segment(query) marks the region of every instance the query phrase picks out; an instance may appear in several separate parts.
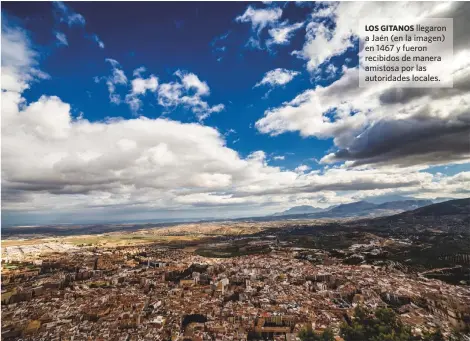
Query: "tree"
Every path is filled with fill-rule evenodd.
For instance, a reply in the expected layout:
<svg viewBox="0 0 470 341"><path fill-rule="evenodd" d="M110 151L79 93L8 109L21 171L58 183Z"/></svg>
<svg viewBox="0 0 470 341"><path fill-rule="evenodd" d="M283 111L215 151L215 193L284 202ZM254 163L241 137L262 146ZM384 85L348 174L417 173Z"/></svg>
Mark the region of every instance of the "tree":
<svg viewBox="0 0 470 341"><path fill-rule="evenodd" d="M403 324L392 310L387 308L379 308L373 313L359 306L355 308L355 317L350 324L342 324L340 334L346 341L410 341L419 340L414 337L411 332L411 329Z"/></svg>
<svg viewBox="0 0 470 341"><path fill-rule="evenodd" d="M453 331L449 338L449 341L468 341L470 338L470 329L465 329L465 330L460 332L458 331ZM465 336L466 335L468 336Z"/></svg>
<svg viewBox="0 0 470 341"><path fill-rule="evenodd" d="M445 341L445 339L441 331L439 329L432 333L426 333L424 336L423 340L426 341Z"/></svg>
<svg viewBox="0 0 470 341"><path fill-rule="evenodd" d="M298 335L301 340L304 341L334 341L334 334L331 329L327 329L321 333L316 333L310 330L302 329Z"/></svg>

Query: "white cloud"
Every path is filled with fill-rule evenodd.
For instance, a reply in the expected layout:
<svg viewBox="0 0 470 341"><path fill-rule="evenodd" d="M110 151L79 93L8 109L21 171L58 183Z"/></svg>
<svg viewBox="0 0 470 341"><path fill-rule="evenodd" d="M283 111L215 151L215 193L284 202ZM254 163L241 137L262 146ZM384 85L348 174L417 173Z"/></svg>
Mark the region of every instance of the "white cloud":
<svg viewBox="0 0 470 341"><path fill-rule="evenodd" d="M1 66L1 84L2 90L8 91L21 92L28 88L32 81L49 78L49 75L41 71L37 67L37 52L32 49L28 36L25 31L17 27L10 27L7 17L2 15L1 56L2 65Z"/></svg>
<svg viewBox="0 0 470 341"><path fill-rule="evenodd" d="M86 22L85 18L80 14L75 12L69 7L62 2L60 1L54 1L53 3L55 7L60 13L60 21L67 23L69 27L70 26L77 25L84 26Z"/></svg>
<svg viewBox="0 0 470 341"><path fill-rule="evenodd" d="M252 31L256 34L249 38L245 46L252 49L264 49L266 46L269 50L272 45L287 45L290 41L297 30L304 26L304 22L289 24L288 21L280 22L283 12L281 8L275 6L264 8L256 8L249 5L244 14L237 17L235 21L246 23L251 23ZM268 31L270 37L263 44L261 40L261 31L267 27L271 27Z"/></svg>
<svg viewBox="0 0 470 341"><path fill-rule="evenodd" d="M195 106L192 110L195 112L200 122L201 122L207 118L212 114L215 113L219 113L225 110L225 106L222 104L218 104L211 107L208 106L207 109L205 105L202 104L205 102L200 102L200 104Z"/></svg>
<svg viewBox="0 0 470 341"><path fill-rule="evenodd" d="M56 32L55 35L58 41L58 45L63 45L68 46L68 43L67 38L65 34L61 32Z"/></svg>
<svg viewBox="0 0 470 341"><path fill-rule="evenodd" d="M99 82L101 80L105 80L106 84L108 88L110 102L117 105L121 103L121 96L116 93L116 85L128 85L128 80L118 61L114 59L108 58L104 60L109 63L112 68L112 72L110 76L106 77L95 77L95 82Z"/></svg>
<svg viewBox="0 0 470 341"><path fill-rule="evenodd" d="M267 46L276 44L281 45L285 45L289 44L292 38L294 33L305 24L301 22L289 25L285 22L277 27L271 28L268 32L271 37L267 42Z"/></svg>
<svg viewBox="0 0 470 341"><path fill-rule="evenodd" d="M276 160L285 160L285 156L274 156L273 159Z"/></svg>
<svg viewBox="0 0 470 341"><path fill-rule="evenodd" d="M138 97L131 94L127 94L129 95L126 95L125 101L129 106L129 107L133 113L137 113L141 108L143 103L142 104L142 100Z"/></svg>
<svg viewBox="0 0 470 341"><path fill-rule="evenodd" d="M148 90L154 92L155 92L158 86L158 78L153 75L152 74L149 78L145 79L141 78L137 78L133 79L131 83L132 85L132 94L137 94L139 95L144 94Z"/></svg>
<svg viewBox="0 0 470 341"><path fill-rule="evenodd" d="M133 71L133 76L138 77L140 77L142 73L146 71L146 68L143 66L142 66L138 68Z"/></svg>
<svg viewBox="0 0 470 341"><path fill-rule="evenodd" d="M105 44L104 43L98 36L99 35L93 34L92 36L93 40L97 43L100 48L103 49L105 48Z"/></svg>
<svg viewBox="0 0 470 341"><path fill-rule="evenodd" d="M301 165L295 168L295 172L302 174L311 169L312 168L306 165Z"/></svg>
<svg viewBox="0 0 470 341"><path fill-rule="evenodd" d="M161 106L168 107L175 107L181 104L181 98L183 95L182 91L183 87L180 83L172 82L166 83L161 84L158 90L158 102Z"/></svg>
<svg viewBox="0 0 470 341"><path fill-rule="evenodd" d="M330 64L326 67L325 71L328 77L329 78L333 78L335 76L338 69L334 64Z"/></svg>
<svg viewBox="0 0 470 341"><path fill-rule="evenodd" d="M130 106L131 110L135 113L139 111L142 105L142 102L139 96L145 95L147 91L153 92L155 93L158 87L158 79L155 75L150 75L150 77L146 79L137 77L132 80L131 83L132 88L130 93L126 97L126 103ZM134 76L136 73L134 70Z"/></svg>
<svg viewBox="0 0 470 341"><path fill-rule="evenodd" d="M294 77L300 74L299 72L285 69L281 68L277 68L266 73L261 81L256 84L255 87L260 87L258 86L266 85L271 87L282 86L292 81Z"/></svg>
<svg viewBox="0 0 470 341"><path fill-rule="evenodd" d="M195 114L199 121L202 121L214 113L222 112L226 107L222 104L210 106L202 97L206 97L210 95L210 89L207 83L199 79L198 75L181 70L177 70L174 74L180 81L159 84L159 80L156 76L150 75L147 79L140 76L147 70L143 66L133 70L134 79L130 82L131 87L125 97L125 101L133 112L136 113L141 109L143 103L141 97L148 92L156 93L157 103L167 109L173 109L181 106L189 110ZM128 79L118 61L109 58L105 60L110 63L112 67L112 74L107 77L95 77L95 83L105 79L107 85L111 103L118 104L122 103L121 96L117 91L117 86L125 86L128 90Z"/></svg>
<svg viewBox="0 0 470 341"><path fill-rule="evenodd" d="M257 9L252 6L249 6L244 13L244 14L237 17L235 21L246 23L251 23L252 29L260 33L263 28L276 22L282 17L282 11L279 7L261 9Z"/></svg>
<svg viewBox="0 0 470 341"><path fill-rule="evenodd" d="M222 104L211 106L201 98L210 95L210 89L206 82L200 80L197 75L179 70L174 73L180 80L182 82L176 82L164 83L159 86L158 93L158 103L162 106L168 108L174 108L180 106L187 108L193 112L197 117L199 121L202 121L208 117L213 113L217 113L223 111L226 107Z"/></svg>
<svg viewBox="0 0 470 341"><path fill-rule="evenodd" d="M187 73L180 70L179 70L175 72L176 77L177 76L181 79L182 83L186 90L195 90L197 95L200 96L205 96L210 94L210 90L206 82L201 81L195 74L191 73Z"/></svg>

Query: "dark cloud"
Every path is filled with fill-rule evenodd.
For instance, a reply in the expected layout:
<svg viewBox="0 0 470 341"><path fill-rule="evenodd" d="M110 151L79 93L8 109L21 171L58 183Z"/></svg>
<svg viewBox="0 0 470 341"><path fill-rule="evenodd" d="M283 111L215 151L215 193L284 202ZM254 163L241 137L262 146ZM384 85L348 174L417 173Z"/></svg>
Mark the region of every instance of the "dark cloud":
<svg viewBox="0 0 470 341"><path fill-rule="evenodd" d="M379 176L374 179L356 179L349 181L345 181L343 182L339 179L334 182L325 184L319 184L313 183L308 185L302 186L284 188L282 189L278 188L262 190L254 192L246 192L240 191L232 193L234 198L246 197L258 195L283 195L305 193L315 193L323 191L362 191L382 189L390 189L415 186L421 184L418 178L408 179L404 178L400 181L396 181L388 182L384 181Z"/></svg>
<svg viewBox="0 0 470 341"><path fill-rule="evenodd" d="M434 118L420 116L406 120L383 120L376 123L355 139L349 148L337 151L331 160L338 161L346 160L354 161L354 165L381 163L395 164L405 166L417 164L439 164L463 160L470 157L470 112L463 112L455 121L446 121Z"/></svg>
<svg viewBox="0 0 470 341"><path fill-rule="evenodd" d="M468 73L464 76L454 80L453 88L391 88L386 90L381 94L379 96L380 103L384 105L399 104L406 104L421 97L427 96L432 100L455 96L456 96L470 92L470 73Z"/></svg>

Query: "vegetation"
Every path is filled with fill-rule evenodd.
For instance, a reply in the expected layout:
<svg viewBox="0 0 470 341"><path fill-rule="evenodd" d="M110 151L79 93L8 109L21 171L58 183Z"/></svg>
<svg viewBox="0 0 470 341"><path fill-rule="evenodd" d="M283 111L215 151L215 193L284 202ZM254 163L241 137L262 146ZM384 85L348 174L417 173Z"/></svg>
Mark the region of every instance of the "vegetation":
<svg viewBox="0 0 470 341"><path fill-rule="evenodd" d="M321 333L317 333L310 330L303 329L299 334L299 338L303 341L335 341L334 334L331 329L327 329Z"/></svg>
<svg viewBox="0 0 470 341"><path fill-rule="evenodd" d="M426 341L445 341L445 339L441 331L439 330L438 330L433 333L431 333L425 334L424 339Z"/></svg>
<svg viewBox="0 0 470 341"><path fill-rule="evenodd" d="M413 335L410 327L403 324L393 310L386 308L379 308L373 312L369 311L359 306L355 308L355 317L349 324L345 323L341 326L340 335L347 341L447 341L439 329L431 333L427 333L421 337ZM451 341L464 340L456 334L449 339Z"/></svg>
<svg viewBox="0 0 470 341"><path fill-rule="evenodd" d="M342 324L340 335L347 341L409 341L416 340L411 333L411 329L403 324L392 310L387 308L379 308L373 313L359 306L355 310L355 317L350 324Z"/></svg>

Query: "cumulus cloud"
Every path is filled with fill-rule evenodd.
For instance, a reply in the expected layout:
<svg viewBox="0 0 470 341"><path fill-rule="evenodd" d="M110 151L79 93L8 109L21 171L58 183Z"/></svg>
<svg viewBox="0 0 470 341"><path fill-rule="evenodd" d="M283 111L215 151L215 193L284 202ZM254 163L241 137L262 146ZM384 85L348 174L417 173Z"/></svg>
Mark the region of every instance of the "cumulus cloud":
<svg viewBox="0 0 470 341"><path fill-rule="evenodd" d="M146 72L146 68L142 66L133 71L134 78L130 83L130 90L128 79L124 71L121 67L118 61L109 58L105 60L112 66L112 74L106 77L95 77L95 82L105 81L108 88L111 103L118 104L122 102L121 96L117 91L117 86L121 86L126 88L125 103L128 104L131 110L136 114L141 108L143 103L142 98L147 92L154 93L158 104L166 109L174 109L178 107L183 107L195 114L199 121L201 122L212 114L222 112L225 108L224 104L219 104L211 106L202 98L210 95L210 89L208 85L205 81L200 80L198 76L192 73L181 70L177 70L173 75L177 77L177 81L160 84L158 77L154 75L145 78L141 75Z"/></svg>
<svg viewBox="0 0 470 341"><path fill-rule="evenodd" d="M260 33L263 28L276 22L281 18L282 14L282 9L277 7L267 8L260 8L258 9L252 6L248 6L244 14L237 17L236 21L244 23L251 23L253 31Z"/></svg>
<svg viewBox="0 0 470 341"><path fill-rule="evenodd" d="M9 23L8 18L2 14L1 57L1 73L2 79L1 84L2 90L8 91L21 92L28 88L33 81L49 78L49 75L39 70L37 61L38 55L36 51L32 48L28 35L24 30L18 27L12 27Z"/></svg>
<svg viewBox="0 0 470 341"><path fill-rule="evenodd" d="M280 21L283 12L282 9L276 6L270 6L266 8L256 8L252 6L248 6L244 14L237 17L236 21L243 23L251 23L252 29L254 35L250 37L245 46L252 49L265 49L272 50L270 48L275 45L288 45L296 31L297 31L304 26L304 22L299 22L290 24L287 20L282 22ZM263 43L260 39L263 28L269 27L268 33L270 38Z"/></svg>
<svg viewBox="0 0 470 341"><path fill-rule="evenodd" d="M199 121L202 121L211 115L211 114L220 112L224 110L226 107L222 104L211 106L201 98L210 95L210 89L206 82L200 80L198 76L194 74L179 70L174 73L179 79L181 81L161 84L158 90L158 103L165 108L174 108L180 106L187 108L193 112L197 117Z"/></svg>
<svg viewBox="0 0 470 341"><path fill-rule="evenodd" d="M84 26L86 22L85 18L80 14L75 12L69 7L62 2L60 1L54 1L53 3L55 7L59 13L60 17L60 21L64 22L70 26L70 27L74 25Z"/></svg>
<svg viewBox="0 0 470 341"><path fill-rule="evenodd" d="M289 25L286 21L280 25L269 30L268 32L271 37L267 42L267 46L274 45L285 45L289 44L292 38L294 33L302 27L303 27L304 23L300 22Z"/></svg>
<svg viewBox="0 0 470 341"><path fill-rule="evenodd" d="M303 136L312 136L323 139L332 138L339 150L324 157L321 162L326 163L351 160L353 165L372 163L387 163L407 165L424 163L435 164L464 161L469 158L468 137L470 126L470 109L469 92L456 86L452 91L436 92L437 88L422 92L403 104L400 95L391 95L388 87L378 87L371 89L362 89L358 87L358 69L347 69L340 79L327 87L318 87L314 90L307 90L280 107L266 111L265 116L256 122L256 127L260 132L275 135L290 131L298 131ZM468 84L470 72L458 74L465 79L455 78L457 84Z"/></svg>
<svg viewBox="0 0 470 341"><path fill-rule="evenodd" d="M257 87L264 85L272 87L282 86L292 81L294 77L300 74L299 72L285 69L281 68L277 68L266 73L261 81L254 86Z"/></svg>
<svg viewBox="0 0 470 341"><path fill-rule="evenodd" d="M256 8L250 5L247 8L243 15L236 17L235 21L242 23L250 23L252 28L254 35L250 37L245 45L247 48L254 49L264 49L264 44L261 43L260 37L264 28L271 27L286 26L287 23L280 24L279 21L282 16L282 9L278 7ZM282 38L282 32L277 31L273 31L271 36L273 37L269 42L269 44L275 44L274 37L286 40L290 38L291 33L287 32L284 38Z"/></svg>
<svg viewBox="0 0 470 341"><path fill-rule="evenodd" d="M149 78L145 79L141 78L137 78L133 79L131 83L132 85L132 94L144 94L147 90L155 92L158 86L158 78L153 75L152 74Z"/></svg>
<svg viewBox="0 0 470 341"><path fill-rule="evenodd" d="M295 168L295 172L302 174L311 169L309 166L305 165L301 165Z"/></svg>
<svg viewBox="0 0 470 341"><path fill-rule="evenodd" d="M187 73L180 70L176 71L174 74L180 78L183 85L186 90L195 90L195 93L199 96L205 96L210 94L210 90L209 87L206 82L200 80L195 74L191 73Z"/></svg>
<svg viewBox="0 0 470 341"><path fill-rule="evenodd" d="M361 134L350 142L347 148L341 149L324 157L321 162L328 163L346 160L354 160L353 165L383 163L393 163L406 165L419 163L430 164L443 164L470 160L470 149L468 140L470 132L470 111L468 105L464 110L456 114L454 119L449 121L426 116L400 120L382 120L369 127Z"/></svg>
<svg viewBox="0 0 470 341"><path fill-rule="evenodd" d="M147 93L147 91L155 93L158 87L158 79L155 75L150 75L150 77L146 79L142 78L138 76L131 81L131 91L126 97L126 102L134 113L138 112L142 105L142 100L139 98ZM134 76L136 73L134 70Z"/></svg>

